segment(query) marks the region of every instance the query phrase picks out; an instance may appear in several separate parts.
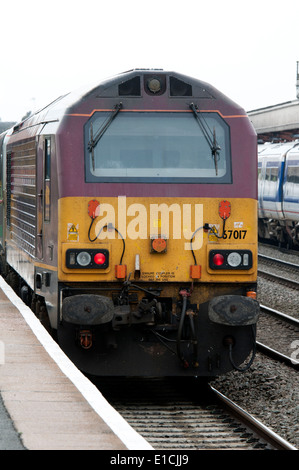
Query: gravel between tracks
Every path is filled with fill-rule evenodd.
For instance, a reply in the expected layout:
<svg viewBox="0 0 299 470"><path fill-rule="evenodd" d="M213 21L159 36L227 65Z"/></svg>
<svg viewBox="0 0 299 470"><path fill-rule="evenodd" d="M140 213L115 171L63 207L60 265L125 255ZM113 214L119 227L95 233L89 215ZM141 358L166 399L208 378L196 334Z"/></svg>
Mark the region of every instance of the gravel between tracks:
<svg viewBox="0 0 299 470"><path fill-rule="evenodd" d="M243 373L237 372L232 372L214 381L213 385L220 391L227 395L240 406L253 415L294 446L299 449L299 386L298 371L292 370L287 366L257 353L255 360L249 371ZM274 284L264 279L258 278L258 299L260 303L271 307L293 316L299 318L298 303L298 292L281 285ZM292 255L279 252L273 248L261 247L259 252L265 254L299 264L299 253L297 258ZM298 349L297 360L299 357L299 344Z"/></svg>

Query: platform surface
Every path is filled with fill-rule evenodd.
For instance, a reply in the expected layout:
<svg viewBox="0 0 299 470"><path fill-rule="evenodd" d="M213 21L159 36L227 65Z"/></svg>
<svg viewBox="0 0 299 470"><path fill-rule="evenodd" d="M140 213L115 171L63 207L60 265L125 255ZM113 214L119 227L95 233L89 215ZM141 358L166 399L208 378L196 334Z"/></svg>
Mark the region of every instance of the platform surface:
<svg viewBox="0 0 299 470"><path fill-rule="evenodd" d="M0 276L0 394L11 421L6 423L6 430L12 424L20 437L22 444L28 450L132 450L151 449L150 445L129 426L123 419L106 401L93 384L77 370L42 326L30 310L23 303ZM12 446L18 447L16 441ZM5 426L4 418L1 425Z"/></svg>

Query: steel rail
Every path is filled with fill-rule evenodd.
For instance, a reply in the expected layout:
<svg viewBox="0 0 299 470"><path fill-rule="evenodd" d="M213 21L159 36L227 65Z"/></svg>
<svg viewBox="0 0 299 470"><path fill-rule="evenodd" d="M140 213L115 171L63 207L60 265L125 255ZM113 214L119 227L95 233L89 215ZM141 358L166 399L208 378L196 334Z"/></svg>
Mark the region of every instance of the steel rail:
<svg viewBox="0 0 299 470"><path fill-rule="evenodd" d="M286 285L291 288L293 288L297 290L299 290L299 282L279 276L258 269L258 274L265 278L267 278L270 280L275 281L282 284Z"/></svg>
<svg viewBox="0 0 299 470"><path fill-rule="evenodd" d="M257 347L262 353L267 355L275 359L277 359L296 369L299 369L299 361L283 354L276 350L260 342L256 341L256 345Z"/></svg>
<svg viewBox="0 0 299 470"><path fill-rule="evenodd" d="M239 419L254 432L263 438L267 442L272 445L275 449L280 450L298 450L297 448L288 442L258 420L216 389L211 385L209 385L211 390L228 408L234 412Z"/></svg>
<svg viewBox="0 0 299 470"><path fill-rule="evenodd" d="M299 327L299 319L292 317L284 313L267 306L260 304L260 309L271 315L275 316L282 319L291 324L294 326L295 326Z"/></svg>
<svg viewBox="0 0 299 470"><path fill-rule="evenodd" d="M297 369L299 366L299 361L288 356L268 346L261 342L256 341L256 345L259 351L268 356L278 360L284 362L291 367ZM260 309L268 314L286 322L289 324L298 328L299 326L299 319L290 316L269 307L261 304Z"/></svg>
<svg viewBox="0 0 299 470"><path fill-rule="evenodd" d="M258 258L265 261L274 262L281 265L285 266L292 269L299 270L299 264L294 264L287 261L282 260L277 258L270 257L266 255L260 254L258 254Z"/></svg>

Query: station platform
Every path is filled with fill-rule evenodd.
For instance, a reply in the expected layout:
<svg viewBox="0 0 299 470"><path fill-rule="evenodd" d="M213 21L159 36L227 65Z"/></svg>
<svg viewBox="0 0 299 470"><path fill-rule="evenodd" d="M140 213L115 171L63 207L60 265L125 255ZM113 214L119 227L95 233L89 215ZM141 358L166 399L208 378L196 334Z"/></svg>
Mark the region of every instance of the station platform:
<svg viewBox="0 0 299 470"><path fill-rule="evenodd" d="M152 448L109 404L93 384L75 367L40 323L33 313L17 296L0 276L0 393L10 424L2 419L2 426L8 427L12 423L21 442L21 446L15 445L15 449L40 450L152 450ZM9 449L14 448L13 439Z"/></svg>

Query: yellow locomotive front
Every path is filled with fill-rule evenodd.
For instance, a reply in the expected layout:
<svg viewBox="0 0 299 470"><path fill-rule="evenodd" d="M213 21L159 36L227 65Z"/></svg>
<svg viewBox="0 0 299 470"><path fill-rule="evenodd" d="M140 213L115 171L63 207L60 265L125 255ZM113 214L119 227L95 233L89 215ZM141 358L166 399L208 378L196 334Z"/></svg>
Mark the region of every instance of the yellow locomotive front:
<svg viewBox="0 0 299 470"><path fill-rule="evenodd" d="M230 368L229 353L230 347L239 347L236 364L245 359L253 345L252 327L257 317L257 304L251 297L255 295L257 249L256 240L256 201L235 198L228 200L205 198L130 198L121 196L116 198L64 198L59 202L60 220L59 238L61 249L58 277L64 287L61 291L62 301L61 320L69 336L70 332L66 325L73 330L71 336L75 345L76 361L80 357L88 371L96 373L84 363L98 354L108 361L104 374L129 373L147 374L158 373L163 362L164 374L178 375L182 365L195 375L216 375ZM136 349L134 359L126 359L127 352L132 349L131 341ZM140 347L150 364L140 357ZM180 321L183 313L184 318L180 332ZM176 361L168 356L179 356Z"/></svg>
<svg viewBox="0 0 299 470"><path fill-rule="evenodd" d="M84 274L84 280L93 282L95 274L98 281L113 282L117 279L124 279L129 272L134 280L146 282L188 282L193 279L202 283L221 282L231 282L256 282L256 201L233 198L228 201L217 198L162 198L134 198L120 196L116 198L102 198L91 200L87 198L65 198L59 201L60 214L66 214L60 218L60 228L59 233L62 246L62 261L60 265L60 279L67 282L78 281L78 273ZM76 262L72 263L65 255L72 245L77 250L88 249L92 246L107 248L114 267L95 265L93 269L85 268ZM228 260L214 262L209 256L210 252L214 255L220 250L241 253L241 257L231 254ZM227 212L223 211L222 206L227 206ZM244 257L243 250L247 250L248 254Z"/></svg>

